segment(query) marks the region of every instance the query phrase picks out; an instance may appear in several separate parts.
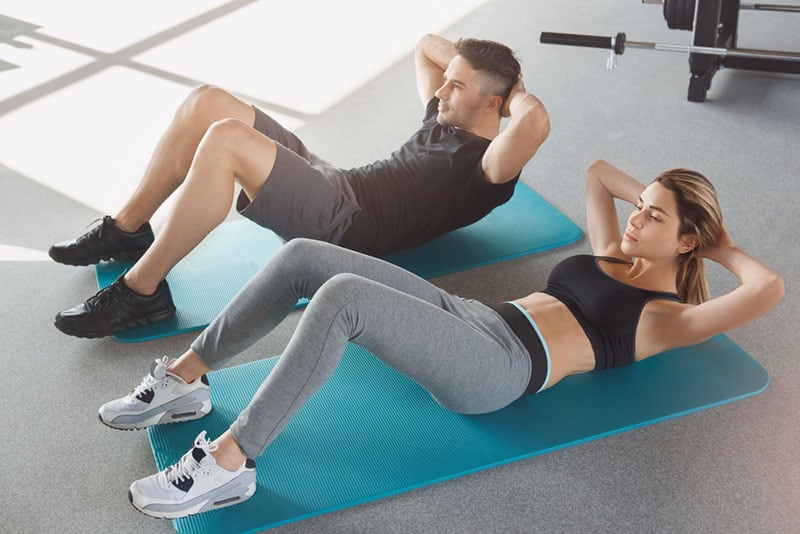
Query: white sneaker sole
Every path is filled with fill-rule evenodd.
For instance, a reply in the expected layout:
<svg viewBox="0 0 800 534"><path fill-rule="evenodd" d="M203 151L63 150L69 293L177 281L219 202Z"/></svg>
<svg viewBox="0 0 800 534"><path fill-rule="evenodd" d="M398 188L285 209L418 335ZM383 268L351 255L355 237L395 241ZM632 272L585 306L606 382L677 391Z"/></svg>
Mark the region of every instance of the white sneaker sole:
<svg viewBox="0 0 800 534"><path fill-rule="evenodd" d="M129 501L137 510L146 515L162 519L175 519L231 506L246 501L256 492L256 481L252 480L243 493L238 485L226 492L223 487L214 497L199 496L192 500L191 504L187 503L160 506L152 505L141 507L135 503L131 491L128 492Z"/></svg>
<svg viewBox="0 0 800 534"><path fill-rule="evenodd" d="M107 421L103 419L102 415L98 413L98 417L102 423L109 427L120 430L135 430L144 429L153 425L173 423L188 421L199 419L211 412L212 406L210 398L204 401L176 407L167 411L159 412L140 420L133 421L126 423L120 423L113 421Z"/></svg>

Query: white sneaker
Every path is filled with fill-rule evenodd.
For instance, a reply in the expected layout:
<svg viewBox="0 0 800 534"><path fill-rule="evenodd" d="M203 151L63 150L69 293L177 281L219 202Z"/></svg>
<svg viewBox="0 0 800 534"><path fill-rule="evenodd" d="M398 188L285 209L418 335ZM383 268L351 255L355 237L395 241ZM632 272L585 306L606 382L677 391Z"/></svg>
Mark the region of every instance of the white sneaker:
<svg viewBox="0 0 800 534"><path fill-rule="evenodd" d="M175 464L158 473L136 481L130 487L128 495L133 506L143 513L155 517L172 519L229 506L245 501L255 493L256 487L255 461L248 459L237 471L229 471L217 465L211 453L217 446L205 439L206 431L202 431L195 440L194 447L189 451Z"/></svg>
<svg viewBox="0 0 800 534"><path fill-rule="evenodd" d="M180 377L167 371L168 356L160 359L156 359L151 366L150 372L132 392L126 396L107 403L100 407L98 414L101 422L113 428L128 430L145 428L152 425L198 419L209 413L212 409L208 379L205 375L191 383L187 383Z"/></svg>

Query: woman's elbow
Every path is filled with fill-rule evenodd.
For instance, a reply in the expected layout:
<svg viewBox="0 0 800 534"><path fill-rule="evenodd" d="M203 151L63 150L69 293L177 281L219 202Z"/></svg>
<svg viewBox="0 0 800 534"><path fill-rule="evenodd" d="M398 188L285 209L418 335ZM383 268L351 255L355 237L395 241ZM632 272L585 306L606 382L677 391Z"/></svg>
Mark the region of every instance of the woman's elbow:
<svg viewBox="0 0 800 534"><path fill-rule="evenodd" d="M775 272L769 283L769 288L770 293L773 298L774 305L776 305L783 297L785 293L785 288L784 281L782 277Z"/></svg>
<svg viewBox="0 0 800 534"><path fill-rule="evenodd" d="M587 167L585 175L585 187L587 192L591 190L595 185L600 183L600 179L604 169L608 168L609 164L605 160L599 159Z"/></svg>
<svg viewBox="0 0 800 534"><path fill-rule="evenodd" d="M783 278L775 272L771 272L767 275L762 277L759 284L757 292L757 300L764 305L764 313L770 310L778 304L784 296L785 290Z"/></svg>
<svg viewBox="0 0 800 534"><path fill-rule="evenodd" d="M602 159L598 159L591 164L587 167L586 174L587 178L596 176L604 170L611 166L608 162Z"/></svg>

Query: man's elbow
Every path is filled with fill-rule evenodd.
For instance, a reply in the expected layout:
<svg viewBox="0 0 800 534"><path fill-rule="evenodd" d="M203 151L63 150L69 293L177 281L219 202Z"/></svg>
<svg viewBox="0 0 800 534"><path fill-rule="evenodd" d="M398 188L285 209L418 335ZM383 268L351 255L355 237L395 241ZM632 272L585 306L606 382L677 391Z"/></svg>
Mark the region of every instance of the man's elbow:
<svg viewBox="0 0 800 534"><path fill-rule="evenodd" d="M540 105L536 105L527 110L522 119L528 126L524 129L528 132L525 136L527 143L526 151L530 153L531 159L541 145L546 141L550 133L550 123L549 116L545 109Z"/></svg>
<svg viewBox="0 0 800 534"><path fill-rule="evenodd" d="M424 45L424 43L428 42L438 37L435 34L431 33L425 33L419 40L416 47L420 47Z"/></svg>
<svg viewBox="0 0 800 534"><path fill-rule="evenodd" d="M548 137L550 133L550 123L549 116L543 109L537 122L539 122L538 135L536 141L536 148L538 148Z"/></svg>
<svg viewBox="0 0 800 534"><path fill-rule="evenodd" d="M425 56L429 55L430 49L433 44L440 39L438 36L432 33L427 33L421 37L418 41L416 45L415 51L417 55Z"/></svg>

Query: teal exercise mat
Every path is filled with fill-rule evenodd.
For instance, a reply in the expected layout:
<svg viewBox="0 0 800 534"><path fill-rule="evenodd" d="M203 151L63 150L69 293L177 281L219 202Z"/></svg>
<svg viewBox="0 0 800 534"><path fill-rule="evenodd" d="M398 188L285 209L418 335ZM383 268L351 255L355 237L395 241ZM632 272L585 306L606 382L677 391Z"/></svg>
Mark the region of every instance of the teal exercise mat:
<svg viewBox="0 0 800 534"><path fill-rule="evenodd" d="M558 247L578 241L582 234L580 228L527 186L519 182L511 199L474 224L440 237L423 245L388 255L386 259L425 278L431 278ZM282 241L273 233L247 220L239 220L221 224L189 255L178 264L167 277L177 310L175 317L169 321L128 330L115 335L114 339L130 342L145 341L200 329L210 323L239 290L274 254L282 245ZM103 289L134 263L110 261L96 265L98 287Z"/></svg>
<svg viewBox="0 0 800 534"><path fill-rule="evenodd" d="M764 368L724 334L698 345L671 351L622 368L571 376L547 391L518 400L500 411L480 416L459 415L441 408L419 385L386 366L357 345L350 344L331 379L302 408L257 461L257 489L254 496L242 504L173 521L176 530L183 533L254 532L363 503L496 466L731 402L764 391L770 379ZM196 435L205 428L213 439L225 431L249 401L278 359L270 358L209 373L213 411L198 421L157 426L148 431L158 470L174 463L190 448Z"/></svg>
<svg viewBox="0 0 800 534"><path fill-rule="evenodd" d="M526 185L518 182L511 199L474 224L457 230L419 246L389 254L384 258L425 278L433 278L476 267L548 250L576 242L583 235L579 227Z"/></svg>

